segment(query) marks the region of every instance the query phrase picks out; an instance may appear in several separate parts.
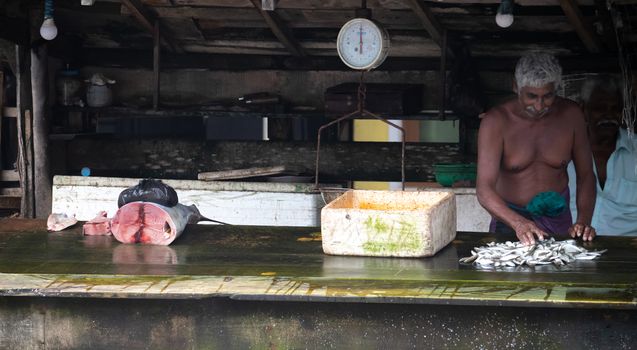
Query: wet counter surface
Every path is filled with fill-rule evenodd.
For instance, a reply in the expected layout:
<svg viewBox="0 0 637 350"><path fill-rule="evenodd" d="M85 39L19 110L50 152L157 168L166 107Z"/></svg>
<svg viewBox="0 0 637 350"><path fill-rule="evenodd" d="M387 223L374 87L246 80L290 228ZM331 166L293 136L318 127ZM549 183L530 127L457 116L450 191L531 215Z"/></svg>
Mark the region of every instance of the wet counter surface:
<svg viewBox="0 0 637 350"><path fill-rule="evenodd" d="M493 241L505 241L514 237L460 232L452 243L433 257L415 259L330 256L322 253L319 228L305 228L192 225L170 246L123 245L110 236L82 236L81 225L61 232L47 234L45 221L38 220L0 219L0 295L13 296L179 299L221 297L245 300L262 300L463 305L524 306L637 309L637 238L617 237L599 237L593 242L584 246L588 249L609 249L599 260L576 262L563 267L547 266L515 268L481 269L471 265L458 264L458 258L469 255L472 248Z"/></svg>

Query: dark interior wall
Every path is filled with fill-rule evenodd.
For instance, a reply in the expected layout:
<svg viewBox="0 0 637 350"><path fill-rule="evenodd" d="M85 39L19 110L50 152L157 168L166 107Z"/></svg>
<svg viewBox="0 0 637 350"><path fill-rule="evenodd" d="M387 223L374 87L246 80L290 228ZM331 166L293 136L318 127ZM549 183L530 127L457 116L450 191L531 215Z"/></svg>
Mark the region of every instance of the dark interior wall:
<svg viewBox="0 0 637 350"><path fill-rule="evenodd" d="M268 92L281 95L284 101L293 106L307 107L311 111L322 111L324 107L324 93L327 88L346 82L359 82L361 73L350 71L293 71L271 70L236 71L216 71L196 69L173 70L161 71L161 103L166 106L210 105L217 103L235 102L238 97L257 92ZM87 80L93 73L102 73L118 82L112 87L114 98L114 105L148 108L152 103L153 87L152 83L153 71L141 69L111 68L86 66L81 68L81 76ZM420 84L424 85L422 105L424 109L438 109L440 102L440 76L438 71L415 71L373 71L365 74L365 82L370 83ZM483 71L479 73L483 90L487 98L487 106L493 106L511 94L512 74L508 72ZM54 57L49 57L49 105L54 106L56 102L56 76L65 66L63 61Z"/></svg>
<svg viewBox="0 0 637 350"><path fill-rule="evenodd" d="M164 108L183 106L209 106L219 104L235 103L238 97L257 92L268 92L280 95L289 106L303 107L316 115L322 115L324 107L324 93L327 88L346 82L359 82L361 72L351 71L307 71L261 70L231 71L196 69L175 69L161 71L161 103ZM112 87L115 106L135 107L142 111L151 109L153 89L153 71L148 69L87 66L81 68L82 77L87 78L97 72L117 81ZM423 84L422 104L424 109L437 111L440 103L440 73L436 71L389 71L377 70L364 74L365 82L372 83ZM497 103L511 95L511 72L480 72L480 80L489 106ZM252 126L259 127L261 122L245 117L240 117L232 123L216 117L207 119L205 128L218 131L229 138L210 136L210 130L205 131L209 140L242 140L231 132L235 129L245 133L259 134L260 130L253 130ZM69 147L75 148L74 141L56 141L54 148L57 157L55 174L76 173L79 160ZM377 168L388 161L377 153L359 150L358 154L375 164L368 174L357 173L357 178L375 179L370 174L379 174L377 180L395 179L395 174L383 176ZM156 129L162 126L146 119L135 121L128 120L124 114L114 129L113 137L126 139L131 137L128 126L123 127L122 120L133 123L135 128L150 127L149 123L154 125ZM121 157L104 156L98 158L91 168L115 171L120 164L116 161ZM171 128L165 142L169 143L172 136L176 147L184 136L176 132L185 128L186 113L176 122L174 114L170 119L180 125ZM242 159L251 155L239 152L234 165L229 163L212 165L206 170L223 170L251 166ZM265 152L258 165L295 164L299 161L297 156L290 156L287 162L283 159L267 159L269 152ZM149 169L147 174L140 170L144 165L143 161L137 171L143 176L163 176L174 177L174 174L155 174ZM416 180L433 179L430 169L423 172L411 179ZM50 69L56 71L64 66L60 61L52 60ZM126 152L132 154L143 153L145 149L132 146ZM137 140L151 136L137 130L133 138ZM271 149L277 154L276 147L265 142L258 147ZM97 145L104 136L93 136ZM326 159L330 157L330 148L324 150ZM313 140L304 146L314 148ZM237 122L241 127L232 129ZM308 163L305 167L311 170L312 166ZM221 125L210 127L213 122ZM248 140L259 140L258 136ZM203 154L193 154L194 158ZM92 138L85 135L84 140ZM319 121L317 126L326 121ZM315 129L310 136L315 136ZM117 176L116 172L109 175ZM193 140L202 138L189 138Z"/></svg>
<svg viewBox="0 0 637 350"><path fill-rule="evenodd" d="M205 105L234 100L243 95L260 92L268 92L281 95L290 105L312 107L319 111L323 110L325 89L346 82L359 82L361 73L353 71L293 71L271 70L237 71L220 71L179 69L161 72L161 100L164 105ZM89 77L97 71L118 82L113 86L114 104L127 104L135 106L144 106L152 102L153 72L149 70L94 67L82 67L82 76ZM365 83L424 84L423 105L427 108L437 108L440 88L439 73L431 71L373 71L365 74Z"/></svg>

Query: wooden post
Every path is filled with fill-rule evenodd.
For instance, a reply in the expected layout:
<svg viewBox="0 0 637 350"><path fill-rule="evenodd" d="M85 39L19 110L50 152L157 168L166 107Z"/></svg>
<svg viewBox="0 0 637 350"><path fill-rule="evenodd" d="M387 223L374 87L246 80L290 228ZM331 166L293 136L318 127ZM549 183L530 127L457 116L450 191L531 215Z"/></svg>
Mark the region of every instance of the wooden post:
<svg viewBox="0 0 637 350"><path fill-rule="evenodd" d="M153 60L153 64L154 72L153 76L154 82L153 105L154 109L158 110L159 106L160 94L160 56L161 48L159 22L160 21L156 20L154 25L153 36L154 41Z"/></svg>
<svg viewBox="0 0 637 350"><path fill-rule="evenodd" d="M33 143L34 165L35 207L35 216L38 218L47 218L51 211L51 200L52 184L49 167L48 146L49 123L47 98L48 82L47 63L48 59L47 44L32 47L31 54L31 74L33 101Z"/></svg>
<svg viewBox="0 0 637 350"><path fill-rule="evenodd" d="M5 96L4 87L4 73L1 69L0 72L0 170L4 169L3 168L2 163L3 157L4 159L2 152L2 129L4 118L4 94Z"/></svg>
<svg viewBox="0 0 637 350"><path fill-rule="evenodd" d="M26 159L28 167L27 170L29 177L30 181L29 185L30 197L31 204L33 215L32 213L31 217L35 217L35 188L34 165L34 158L33 135L33 117L32 110L26 109L24 115L24 129L25 149Z"/></svg>
<svg viewBox="0 0 637 350"><path fill-rule="evenodd" d="M447 75L446 70L447 48L447 32L444 28L442 32L441 45L441 52L440 75L441 83L440 89L440 93L439 116L440 120L445 120L446 96L446 81Z"/></svg>
<svg viewBox="0 0 637 350"><path fill-rule="evenodd" d="M34 218L34 193L32 164L31 131L31 82L29 65L31 61L27 59L28 47L26 46L16 45L15 53L16 57L16 68L15 72L17 83L17 106L19 114L17 118L18 150L18 169L22 194L20 216L26 218Z"/></svg>

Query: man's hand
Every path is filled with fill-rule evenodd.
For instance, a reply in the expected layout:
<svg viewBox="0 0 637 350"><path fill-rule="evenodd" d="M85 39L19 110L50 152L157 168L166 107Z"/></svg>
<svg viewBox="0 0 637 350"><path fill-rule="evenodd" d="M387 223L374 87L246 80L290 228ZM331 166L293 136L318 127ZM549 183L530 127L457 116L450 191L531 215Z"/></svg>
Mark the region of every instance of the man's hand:
<svg viewBox="0 0 637 350"><path fill-rule="evenodd" d="M527 220L519 223L513 227L519 240L526 245L531 245L535 244L535 237L536 235L538 240L543 240L545 236L548 236L548 234L536 226L534 222Z"/></svg>
<svg viewBox="0 0 637 350"><path fill-rule="evenodd" d="M585 224L579 223L575 223L569 228L568 232L570 236L574 238L577 237L582 237L582 241L592 241L596 235L596 231L592 226Z"/></svg>

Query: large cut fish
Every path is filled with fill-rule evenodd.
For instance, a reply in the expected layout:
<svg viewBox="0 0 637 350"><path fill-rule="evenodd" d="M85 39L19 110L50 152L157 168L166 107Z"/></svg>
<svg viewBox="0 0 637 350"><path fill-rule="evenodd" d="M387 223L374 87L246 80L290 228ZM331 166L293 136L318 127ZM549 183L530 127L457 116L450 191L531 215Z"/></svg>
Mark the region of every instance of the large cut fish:
<svg viewBox="0 0 637 350"><path fill-rule="evenodd" d="M123 205L117 212L111 222L111 231L113 235L119 242L126 243L136 243L162 245L168 245L181 235L188 223L192 224L207 219L202 217L198 209L194 205L186 206L181 204L177 204L172 207L167 207L160 204L149 202L134 202Z"/></svg>
<svg viewBox="0 0 637 350"><path fill-rule="evenodd" d="M186 206L179 203L176 191L171 187L156 179L145 179L140 181L138 185L128 188L120 193L118 200L119 209L113 218L109 220L109 230L117 240L123 243L136 243L162 245L168 245L181 235L187 224L195 224L201 221L209 221L224 224L224 223L203 217L195 205Z"/></svg>

